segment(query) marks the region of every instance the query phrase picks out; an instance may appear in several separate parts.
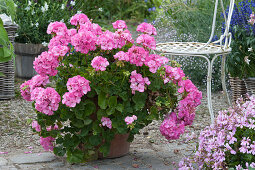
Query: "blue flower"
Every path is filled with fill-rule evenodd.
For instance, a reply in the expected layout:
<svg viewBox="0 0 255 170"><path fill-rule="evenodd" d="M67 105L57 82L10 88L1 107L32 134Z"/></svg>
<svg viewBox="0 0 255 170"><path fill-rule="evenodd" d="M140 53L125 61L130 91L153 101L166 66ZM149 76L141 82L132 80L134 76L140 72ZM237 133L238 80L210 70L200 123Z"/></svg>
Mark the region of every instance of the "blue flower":
<svg viewBox="0 0 255 170"><path fill-rule="evenodd" d="M147 3L148 1L149 0L145 0L143 1Z"/></svg>
<svg viewBox="0 0 255 170"><path fill-rule="evenodd" d="M155 11L156 9L156 7L152 7L152 9L150 10Z"/></svg>
<svg viewBox="0 0 255 170"><path fill-rule="evenodd" d="M150 8L148 10L150 13L152 9Z"/></svg>

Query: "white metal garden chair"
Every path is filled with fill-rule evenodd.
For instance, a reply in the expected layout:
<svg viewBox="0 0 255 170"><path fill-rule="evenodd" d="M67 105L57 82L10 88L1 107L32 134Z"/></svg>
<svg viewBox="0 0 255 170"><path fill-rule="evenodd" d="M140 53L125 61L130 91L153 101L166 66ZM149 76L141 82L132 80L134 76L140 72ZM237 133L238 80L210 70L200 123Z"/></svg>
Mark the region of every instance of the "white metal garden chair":
<svg viewBox="0 0 255 170"><path fill-rule="evenodd" d="M230 0L228 15L226 18L223 0L220 0L222 10L224 15L225 23L225 32L221 35L219 40L212 42L213 36L214 36L216 19L217 14L218 2L219 0L215 0L215 4L213 20L211 34L209 39L207 43L193 42L176 42L158 43L156 46L156 50L164 54L170 55L171 60L173 56L186 56L201 57L205 59L208 63L207 80L207 97L208 107L211 119L211 123L214 123L214 115L212 106L211 93L211 84L213 64L215 60L218 56L222 56L221 71L221 76L223 91L228 101L229 105L231 104L227 91L225 81L225 63L226 57L231 51L230 45L231 41L231 33L229 32L229 28L232 15L234 6L234 0ZM214 55L212 59L209 58L210 55ZM225 42L223 43L224 38Z"/></svg>

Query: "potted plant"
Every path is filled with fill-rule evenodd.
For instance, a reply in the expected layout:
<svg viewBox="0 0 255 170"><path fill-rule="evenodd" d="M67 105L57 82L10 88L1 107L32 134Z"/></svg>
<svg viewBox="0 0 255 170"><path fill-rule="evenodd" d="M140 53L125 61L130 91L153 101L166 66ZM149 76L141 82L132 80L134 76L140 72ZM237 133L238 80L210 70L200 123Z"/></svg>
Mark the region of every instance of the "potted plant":
<svg viewBox="0 0 255 170"><path fill-rule="evenodd" d="M16 1L17 9L17 17L16 22L19 26L17 32L17 36L15 39L15 52L17 56L16 59L16 76L24 78L30 78L37 73L33 70L33 62L36 56L37 56L43 51L47 50L47 44L50 40L50 36L46 32L48 24L53 21L59 21L61 20L66 22L69 18L74 12L73 8L75 5L74 1L70 1L68 2L63 0L53 1L48 0L46 1L24 0Z"/></svg>
<svg viewBox="0 0 255 170"><path fill-rule="evenodd" d="M56 155L62 156L66 155L69 162L76 163L104 157L116 157L126 154L129 148L129 144L140 129L146 126L154 120L160 119L164 120L160 128L161 133L168 139L178 139L180 135L184 133L185 126L192 124L195 114L195 109L200 103L202 94L185 75L177 63L159 55L150 53L151 49L155 49L156 43L152 35L156 35L156 30L151 24L141 23L136 30L143 33L137 39L135 44L131 34L127 28L125 21L119 20L113 23L116 32L105 31L98 25L91 22L85 14L75 14L69 22L76 27L70 29L62 22L54 22L49 24L47 33L54 35L48 46L49 50L38 56L34 62L34 67L38 74L30 80L23 83L20 88L23 98L28 101L32 101L38 118L32 122L32 129L40 135L40 142L45 150L53 150ZM48 86L49 79L54 82L54 86Z"/></svg>
<svg viewBox="0 0 255 170"><path fill-rule="evenodd" d="M246 90L244 80L250 77L255 77L255 73L254 69L255 65L255 52L254 54L255 46L255 37L254 14L251 12L255 10L254 9L253 4L247 1L243 1L236 5L235 5L230 26L230 31L232 34L233 39L231 45L232 50L230 55L227 58L227 69L231 77L235 78L237 81L241 82L242 86L237 87L243 92L240 94L245 95L247 91ZM241 96L237 96L236 99L239 97Z"/></svg>

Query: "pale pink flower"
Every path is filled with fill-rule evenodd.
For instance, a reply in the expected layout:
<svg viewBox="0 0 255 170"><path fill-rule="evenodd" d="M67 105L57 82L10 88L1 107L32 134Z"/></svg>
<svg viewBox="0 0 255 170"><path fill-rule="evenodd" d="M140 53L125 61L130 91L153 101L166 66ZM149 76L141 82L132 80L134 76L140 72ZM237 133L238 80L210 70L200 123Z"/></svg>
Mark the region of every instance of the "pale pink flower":
<svg viewBox="0 0 255 170"><path fill-rule="evenodd" d="M41 130L41 127L38 123L38 122L34 120L32 123L32 128L33 128L38 132L42 131Z"/></svg>
<svg viewBox="0 0 255 170"><path fill-rule="evenodd" d="M152 25L148 23L143 22L143 24L142 22L139 26L138 24L137 31L140 32L145 33L151 35L157 35L156 28Z"/></svg>
<svg viewBox="0 0 255 170"><path fill-rule="evenodd" d="M101 118L102 126L105 126L109 128L110 130L112 127L112 123L110 119L111 118L103 117Z"/></svg>
<svg viewBox="0 0 255 170"><path fill-rule="evenodd" d="M65 23L56 21L57 22L51 22L48 26L47 30L47 34L54 34L58 35L63 36L65 35L67 31L67 27L66 27Z"/></svg>
<svg viewBox="0 0 255 170"><path fill-rule="evenodd" d="M125 119L126 124L128 125L132 124L136 119L137 121L137 117L134 115L131 117L127 116Z"/></svg>
<svg viewBox="0 0 255 170"><path fill-rule="evenodd" d="M118 20L113 23L112 24L114 29L122 29L127 28L125 21L122 20Z"/></svg>
<svg viewBox="0 0 255 170"><path fill-rule="evenodd" d="M109 65L109 63L106 58L104 58L100 56L96 56L96 58L95 56L91 62L91 66L97 71L102 70L100 71L105 71L107 66Z"/></svg>
<svg viewBox="0 0 255 170"><path fill-rule="evenodd" d="M35 59L33 63L34 67L34 68L38 74L42 75L40 76L44 76L48 75L51 76L55 76L57 73L56 67L57 68L59 63L57 57L55 57L52 53L46 52L41 52L43 53L36 58Z"/></svg>
<svg viewBox="0 0 255 170"><path fill-rule="evenodd" d="M75 107L76 105L76 104L80 103L81 99L81 97L79 96L74 95L74 93L68 92L66 92L63 96L63 98L62 103L69 107Z"/></svg>
<svg viewBox="0 0 255 170"><path fill-rule="evenodd" d="M42 137L40 137L40 143L45 150L48 151L53 151L54 146L53 143L55 140L56 139L50 136L44 138Z"/></svg>
<svg viewBox="0 0 255 170"><path fill-rule="evenodd" d="M73 25L77 26L78 25L85 24L86 22L90 22L89 18L84 14L82 13L78 14L76 14L73 16L72 17L70 20L70 23Z"/></svg>
<svg viewBox="0 0 255 170"><path fill-rule="evenodd" d="M151 36L147 34L143 34L139 36L136 41L137 43L142 45L146 48L151 48L149 49L155 50L156 48L156 42L154 38L154 37Z"/></svg>
<svg viewBox="0 0 255 170"><path fill-rule="evenodd" d="M128 54L122 51L120 51L113 56L115 60L116 59L120 61L129 61L129 56L127 55Z"/></svg>

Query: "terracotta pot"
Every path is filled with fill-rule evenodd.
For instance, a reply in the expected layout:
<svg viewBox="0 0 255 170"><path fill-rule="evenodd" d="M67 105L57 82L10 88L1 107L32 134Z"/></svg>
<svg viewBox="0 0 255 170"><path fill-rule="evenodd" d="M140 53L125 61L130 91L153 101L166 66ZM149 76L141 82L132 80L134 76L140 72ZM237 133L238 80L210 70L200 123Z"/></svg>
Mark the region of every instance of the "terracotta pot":
<svg viewBox="0 0 255 170"><path fill-rule="evenodd" d="M111 143L110 150L110 151L107 157L103 157L103 156L100 152L98 156L99 159L106 158L116 158L121 157L129 153L130 143L131 142L127 142L127 140L129 136L129 134L116 134L114 138Z"/></svg>
<svg viewBox="0 0 255 170"><path fill-rule="evenodd" d="M48 49L41 44L32 44L18 43L16 42L14 46L15 50L16 58L15 57L16 63L16 76L23 78L30 78L37 74L33 67L33 62L37 56L41 54L42 52L47 50Z"/></svg>

